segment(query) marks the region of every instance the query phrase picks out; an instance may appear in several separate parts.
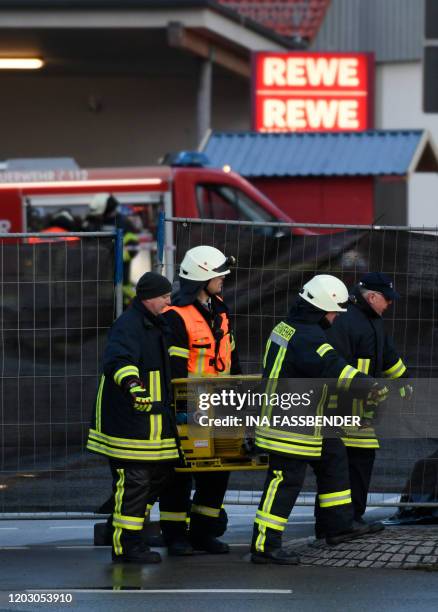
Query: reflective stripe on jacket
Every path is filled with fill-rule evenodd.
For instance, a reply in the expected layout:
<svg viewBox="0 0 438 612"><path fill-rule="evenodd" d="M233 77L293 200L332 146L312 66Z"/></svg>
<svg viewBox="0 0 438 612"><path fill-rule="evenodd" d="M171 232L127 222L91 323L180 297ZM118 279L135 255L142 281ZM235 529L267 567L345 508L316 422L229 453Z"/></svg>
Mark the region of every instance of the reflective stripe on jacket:
<svg viewBox="0 0 438 612"><path fill-rule="evenodd" d="M103 370L96 398L87 445L88 450L114 458L136 461L172 461L178 459L175 418L171 405L170 366L164 334L165 329L159 317L153 317L136 297L132 306L122 314L112 326L104 354ZM123 380L127 377L139 378L150 397L150 406L144 412L134 409L130 394L123 389Z"/></svg>
<svg viewBox="0 0 438 612"><path fill-rule="evenodd" d="M346 313L341 314L326 333L328 339L343 358L362 372L376 378L384 377L393 379L407 376L407 369L394 347L393 341L385 331L383 319L370 307L359 291L354 291L353 301L349 302ZM345 429L345 435L342 439L346 446L367 449L374 449L379 448L379 442L372 427L362 428L353 427ZM364 401L349 400L352 404L352 414L360 417L367 416L367 410ZM348 401L345 397L342 402Z"/></svg>
<svg viewBox="0 0 438 612"><path fill-rule="evenodd" d="M336 381L336 386L339 393L354 389L356 379L363 379L364 375L355 368L347 364L327 341L327 337L315 318L323 316L319 310L319 315L310 306L302 305L293 310L286 321L281 321L273 330L267 342L263 363L264 367L263 376L268 379L266 389L269 394L276 388L276 380L280 378L301 379L305 378L318 379L332 379ZM256 443L258 447L272 453L282 454L305 459L318 459L321 455L323 437L319 426L310 431L302 428L284 430L276 429L271 423L270 427L257 427L256 432ZM321 384L313 403L315 415L322 416L325 412L328 400L328 384ZM362 385L361 393L366 395L365 385ZM368 389L372 386L373 381L369 378L370 382Z"/></svg>

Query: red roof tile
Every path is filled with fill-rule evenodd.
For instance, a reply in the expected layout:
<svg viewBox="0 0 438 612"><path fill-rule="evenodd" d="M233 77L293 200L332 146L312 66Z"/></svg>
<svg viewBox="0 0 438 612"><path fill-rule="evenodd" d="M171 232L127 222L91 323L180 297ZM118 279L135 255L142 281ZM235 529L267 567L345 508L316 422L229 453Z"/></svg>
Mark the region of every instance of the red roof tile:
<svg viewBox="0 0 438 612"><path fill-rule="evenodd" d="M286 37L301 38L310 41L315 37L321 25L331 0L219 0L220 4L224 5L255 21L269 28Z"/></svg>

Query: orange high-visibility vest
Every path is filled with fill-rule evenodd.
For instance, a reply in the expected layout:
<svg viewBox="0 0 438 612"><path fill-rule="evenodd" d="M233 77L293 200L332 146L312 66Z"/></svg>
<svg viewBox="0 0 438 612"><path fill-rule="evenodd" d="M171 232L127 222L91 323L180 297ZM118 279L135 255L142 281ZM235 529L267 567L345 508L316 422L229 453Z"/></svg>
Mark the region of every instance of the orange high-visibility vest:
<svg viewBox="0 0 438 612"><path fill-rule="evenodd" d="M30 237L27 242L30 244L42 243L56 241L75 242L79 241L79 237L69 237L54 237L53 238L47 237L48 238L42 237ZM40 232L44 234L59 233L69 233L64 229L60 227L53 226L46 229Z"/></svg>
<svg viewBox="0 0 438 612"><path fill-rule="evenodd" d="M229 375L231 367L232 338L229 332L229 322L226 313L220 313L223 336L219 341L218 353L216 359L219 369L215 366L216 342L211 328L196 307L192 305L188 305L183 307L174 306L170 306L168 310L173 310L179 314L184 321L188 337L188 342L189 354L187 367L189 377L204 376L212 376Z"/></svg>

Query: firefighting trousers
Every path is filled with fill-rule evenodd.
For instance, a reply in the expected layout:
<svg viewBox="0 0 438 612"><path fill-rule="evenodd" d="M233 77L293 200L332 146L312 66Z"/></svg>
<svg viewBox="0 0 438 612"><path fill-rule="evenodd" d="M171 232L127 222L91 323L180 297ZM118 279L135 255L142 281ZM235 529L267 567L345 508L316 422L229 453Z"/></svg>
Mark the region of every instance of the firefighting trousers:
<svg viewBox="0 0 438 612"><path fill-rule="evenodd" d="M316 476L318 501L317 520L320 528L327 535L334 535L348 530L352 527L353 513L347 459L343 443L337 439L324 439L321 458L317 460L287 457L270 453L268 471L261 500L256 515L253 532L252 551L268 552L281 547L282 535L294 505L303 485L307 464L311 466Z"/></svg>
<svg viewBox="0 0 438 612"><path fill-rule="evenodd" d="M157 498L169 483L173 472L173 465L164 463L148 464L144 462L131 462L109 459L113 482L114 508L112 513L113 537L113 554L117 556L129 553L130 549L138 546L142 541L140 533L143 527L145 517L148 513L148 502Z"/></svg>
<svg viewBox="0 0 438 612"><path fill-rule="evenodd" d="M375 459L375 449L357 448L346 446L349 465L349 473L352 496L352 500L354 512L354 519L359 521L366 510L368 493Z"/></svg>
<svg viewBox="0 0 438 612"><path fill-rule="evenodd" d="M189 524L189 535L195 538L201 538L207 536L219 537L226 531L227 517L225 511L222 507L229 479L229 472L200 472L194 474L195 486L195 493L191 502L192 474L175 471L170 485L160 496L160 525L164 540L168 544L185 535Z"/></svg>

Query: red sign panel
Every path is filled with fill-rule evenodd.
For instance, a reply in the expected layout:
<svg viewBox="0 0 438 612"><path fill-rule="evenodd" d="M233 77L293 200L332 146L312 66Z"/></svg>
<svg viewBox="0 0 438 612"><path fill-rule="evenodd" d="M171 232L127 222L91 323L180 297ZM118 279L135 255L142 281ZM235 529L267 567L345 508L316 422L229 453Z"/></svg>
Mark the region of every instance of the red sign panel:
<svg viewBox="0 0 438 612"><path fill-rule="evenodd" d="M263 132L318 131L357 131L373 128L374 54L324 53L303 52L283 53L262 52L253 54L253 71L252 90L253 108L252 121L254 130Z"/></svg>

